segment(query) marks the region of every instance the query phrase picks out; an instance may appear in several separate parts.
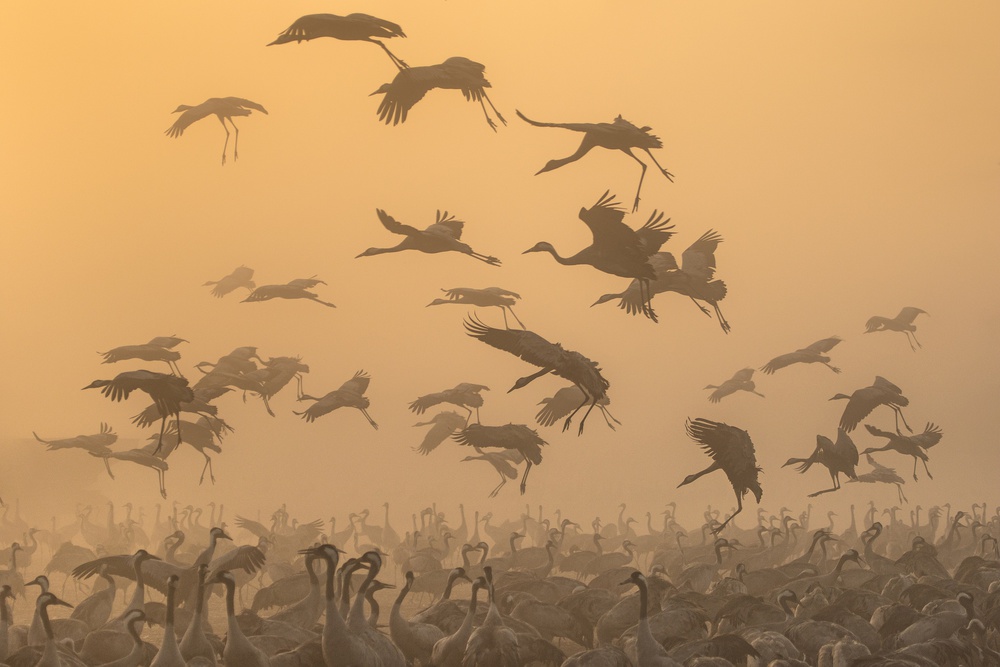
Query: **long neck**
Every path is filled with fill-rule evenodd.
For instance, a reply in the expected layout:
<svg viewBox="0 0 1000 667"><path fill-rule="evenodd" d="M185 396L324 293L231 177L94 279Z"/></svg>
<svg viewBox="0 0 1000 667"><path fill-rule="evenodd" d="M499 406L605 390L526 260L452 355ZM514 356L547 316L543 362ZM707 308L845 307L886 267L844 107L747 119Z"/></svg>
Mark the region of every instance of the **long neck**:
<svg viewBox="0 0 1000 667"><path fill-rule="evenodd" d="M348 622L349 627L360 627L364 622L364 606L367 592L378 571L376 567L370 567L367 575L358 590L354 602L349 611Z"/></svg>
<svg viewBox="0 0 1000 667"><path fill-rule="evenodd" d="M472 595L465 619L456 634L457 635L467 634L471 630L476 613L479 586L474 584L472 590Z"/></svg>
<svg viewBox="0 0 1000 667"><path fill-rule="evenodd" d="M639 590L640 604L640 608L639 615L640 623L644 623L648 629L648 591L647 586L644 582L638 581L637 586Z"/></svg>
<svg viewBox="0 0 1000 667"><path fill-rule="evenodd" d="M365 592L365 598L369 603L371 610L368 620L369 626L373 629L377 629L380 608L374 596L374 590L370 588Z"/></svg>
<svg viewBox="0 0 1000 667"><path fill-rule="evenodd" d="M132 599L127 610L144 610L144 576L142 570L142 561L137 559L134 568L136 584Z"/></svg>
<svg viewBox="0 0 1000 667"><path fill-rule="evenodd" d="M446 585L446 587L442 595L442 600L450 599L450 597L454 583L457 579L459 575L453 572L449 576ZM409 584L408 582L407 587L408 591Z"/></svg>
<svg viewBox="0 0 1000 667"><path fill-rule="evenodd" d="M335 594L335 574L337 567L337 560L333 558L328 558L327 563L325 596L326 600L326 620L323 631L324 656L328 655L333 656L332 650L335 642L346 637L348 633L348 629L338 605ZM346 580L343 585L346 587Z"/></svg>
<svg viewBox="0 0 1000 667"><path fill-rule="evenodd" d="M549 246L542 249L552 255L557 262L563 265L578 265L588 263L577 255L569 257L564 257L558 254L554 247Z"/></svg>

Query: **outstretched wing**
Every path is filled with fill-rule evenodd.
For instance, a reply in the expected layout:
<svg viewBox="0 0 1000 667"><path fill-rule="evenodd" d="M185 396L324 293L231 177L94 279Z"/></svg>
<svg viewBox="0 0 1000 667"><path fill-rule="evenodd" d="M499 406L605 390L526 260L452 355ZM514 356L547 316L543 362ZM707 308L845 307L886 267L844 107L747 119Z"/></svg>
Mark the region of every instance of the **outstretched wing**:
<svg viewBox="0 0 1000 667"><path fill-rule="evenodd" d="M721 236L713 230L709 230L687 248L682 254L682 271L708 282L714 277L716 266L716 260L714 254L718 246L723 240Z"/></svg>
<svg viewBox="0 0 1000 667"><path fill-rule="evenodd" d="M866 322L866 333L881 331L890 320L888 318L880 316L873 316Z"/></svg>
<svg viewBox="0 0 1000 667"><path fill-rule="evenodd" d="M341 385L340 390L356 393L362 396L366 391L370 382L370 378L364 370L358 370L352 378Z"/></svg>
<svg viewBox="0 0 1000 667"><path fill-rule="evenodd" d="M585 401L585 395L576 385L559 389L553 397L542 399L539 404L543 406L534 417L539 425L549 427L569 414L572 410Z"/></svg>
<svg viewBox="0 0 1000 667"><path fill-rule="evenodd" d="M370 15L362 13L352 13L343 18L348 20L352 20L368 24L373 24L378 26L388 32L390 36L406 37L402 29L398 24Z"/></svg>
<svg viewBox="0 0 1000 667"><path fill-rule="evenodd" d="M412 67L401 70L391 82L378 90L385 94L377 110L380 120L387 124L395 125L406 121L409 111L430 89L438 87L454 87L455 79L449 68L443 65Z"/></svg>
<svg viewBox="0 0 1000 667"><path fill-rule="evenodd" d="M891 440L897 437L896 434L878 429L878 428L869 424L864 424L867 431L874 436L879 437L886 438Z"/></svg>
<svg viewBox="0 0 1000 667"><path fill-rule="evenodd" d="M623 222L625 213L619 202L615 201L613 196L607 190L595 205L590 208L581 208L579 218L588 225L593 235L595 246L600 246L627 249L644 256L651 254L643 252L636 232Z"/></svg>
<svg viewBox="0 0 1000 667"><path fill-rule="evenodd" d="M533 332L525 330L497 329L484 324L473 316L463 322L468 334L494 347L508 352L534 365L544 368L554 368L565 353L559 345L551 343Z"/></svg>
<svg viewBox="0 0 1000 667"><path fill-rule="evenodd" d="M664 213L654 210L647 221L640 229L636 230L642 249L648 257L660 251L662 245L674 235L674 225L667 224L671 221L669 218L664 219Z"/></svg>
<svg viewBox="0 0 1000 667"><path fill-rule="evenodd" d="M731 478L742 472L756 474L757 467L754 447L749 435L745 430L722 423L698 418L694 420L687 419L686 427L687 433L694 440L717 462L718 462Z"/></svg>
<svg viewBox="0 0 1000 667"><path fill-rule="evenodd" d="M817 341L802 349L817 353L822 353L827 352L840 343L842 339L836 336Z"/></svg>
<svg viewBox="0 0 1000 667"><path fill-rule="evenodd" d="M941 428L933 423L927 423L924 432L909 437L909 439L917 444L924 449L928 449L939 443L943 435Z"/></svg>
<svg viewBox="0 0 1000 667"><path fill-rule="evenodd" d="M859 452L854 442L847 432L843 428L838 428L838 436L836 442L832 443L831 451L840 459L850 463L850 465L855 466L859 463Z"/></svg>
<svg viewBox="0 0 1000 667"><path fill-rule="evenodd" d="M924 314L927 312L915 307L904 307L896 317L895 320L899 323L911 324L919 314Z"/></svg>
<svg viewBox="0 0 1000 667"><path fill-rule="evenodd" d="M419 229L399 222L383 210L376 209L377 215L383 226L389 231L396 234L412 236L421 234Z"/></svg>
<svg viewBox="0 0 1000 667"><path fill-rule="evenodd" d="M751 380L754 373L755 372L753 368L746 368L736 372L732 377L730 381L738 382L742 383Z"/></svg>
<svg viewBox="0 0 1000 667"><path fill-rule="evenodd" d="M778 370L798 362L801 360L801 356L799 352L792 352L775 357L759 369L766 374L773 374Z"/></svg>
<svg viewBox="0 0 1000 667"><path fill-rule="evenodd" d="M271 537L272 532L262 524L256 521L239 516L236 516L236 523L237 527L247 530L259 538L262 537Z"/></svg>
<svg viewBox="0 0 1000 667"><path fill-rule="evenodd" d="M245 109L251 109L256 110L267 115L268 113L266 109L262 105L244 98L232 97L224 97L223 100L235 106Z"/></svg>
<svg viewBox="0 0 1000 667"><path fill-rule="evenodd" d="M466 417L453 411L449 411L441 413L434 418L434 422L432 427L425 435L421 445L415 450L425 456L435 449L446 439L456 431L465 427L467 423Z"/></svg>
<svg viewBox="0 0 1000 667"><path fill-rule="evenodd" d="M464 222L455 218L455 216L449 216L448 212L437 210L435 223L427 227L425 231L429 233L442 235L450 237L456 240L460 240L464 226Z"/></svg>
<svg viewBox="0 0 1000 667"><path fill-rule="evenodd" d="M256 546L244 545L236 548L212 560L209 564L209 572L206 579L211 579L220 571L231 571L240 569L252 574L259 570L265 562L266 558L264 553Z"/></svg>

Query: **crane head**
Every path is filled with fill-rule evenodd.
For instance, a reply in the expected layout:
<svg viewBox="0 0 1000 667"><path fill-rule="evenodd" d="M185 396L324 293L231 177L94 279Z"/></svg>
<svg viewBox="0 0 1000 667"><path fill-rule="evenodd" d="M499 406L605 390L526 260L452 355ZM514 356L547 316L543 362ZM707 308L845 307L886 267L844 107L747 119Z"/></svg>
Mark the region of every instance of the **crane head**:
<svg viewBox="0 0 1000 667"><path fill-rule="evenodd" d="M380 94L384 94L388 93L391 89L391 83L386 83L381 85L378 89L368 96L372 96Z"/></svg>
<svg viewBox="0 0 1000 667"><path fill-rule="evenodd" d="M555 250L551 243L543 241L537 243L530 248L522 252L522 254L525 254L533 252L547 252L554 253Z"/></svg>

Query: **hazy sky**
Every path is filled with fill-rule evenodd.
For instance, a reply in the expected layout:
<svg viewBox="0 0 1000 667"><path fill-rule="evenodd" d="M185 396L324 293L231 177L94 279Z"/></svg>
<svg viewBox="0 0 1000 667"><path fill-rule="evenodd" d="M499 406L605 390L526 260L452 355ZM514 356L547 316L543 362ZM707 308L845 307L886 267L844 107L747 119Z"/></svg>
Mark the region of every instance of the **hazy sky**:
<svg viewBox="0 0 1000 667"><path fill-rule="evenodd" d="M693 517L709 502L728 511L735 501L722 472L676 491L684 476L710 463L683 431L684 418L702 416L746 428L756 443L766 508L804 507L806 493L829 485L822 468L801 477L780 463L811 452L818 432L834 438L843 403L826 401L886 376L911 398L910 425L938 422L946 436L930 453L933 478L905 486L911 503L995 501L998 300L994 262L1000 239L999 7L993 3L897 2L797 3L552 2L376 1L352 7L313 2L59 3L4 3L3 86L0 198L5 231L0 428L7 460L0 475L0 496L37 504L43 493L67 506L98 494L150 504L158 500L153 472L119 462L114 483L97 460L80 453L46 453L30 436L68 437L112 423L122 440L147 437L128 422L148 402L140 395L121 405L80 387L147 363L101 364L97 351L173 334L183 337L181 368L194 381L193 364L254 344L263 356L300 355L310 367L305 390L320 396L365 368L376 433L355 410L339 410L310 425L296 417L293 386L273 399L276 418L233 392L218 401L220 414L235 427L215 465L217 485L196 486L202 458L188 447L171 457L167 488L183 504L217 500L242 511L287 502L294 515L340 515L389 500L399 508L393 523L405 530L408 513L433 501L507 515L540 503L587 520L625 501L638 514L674 499ZM533 423L537 402L565 384L552 376L506 395L515 380L537 369L464 335L462 307L424 308L444 287L494 285L520 292L519 314L530 329L598 361L611 384L612 411L624 424L614 433L593 413L583 436L540 428L549 444L523 498L511 483L494 502L485 497L496 475L485 463L458 463L469 452L449 442L425 458L410 451L424 435L405 405L416 397L465 381L487 384L484 423ZM663 138L658 160L676 176L672 184L650 169L640 210L625 221L638 227L656 207L672 218L677 234L664 248L678 254L709 228L721 233L717 274L730 288L722 308L733 329L728 337L682 296L657 296L658 325L591 302L628 281L521 252L544 239L568 256L592 240L576 213L609 189L630 204L640 169L626 155L600 150L555 172L534 176L547 160L573 153L581 134L527 126L514 110L543 121L602 122L621 115ZM264 47L303 13L358 10L394 21L409 35L388 45L411 65L435 64L457 54L485 64L491 98L509 122L495 134L458 91L431 91L397 128L378 123L374 91L397 71L375 45L329 40ZM464 241L504 261L497 269L462 256L405 254L353 259L362 249L398 242L377 222L375 208L422 228L443 208L466 221ZM801 365L756 380L766 400L744 393L710 405L702 388L831 334L846 339L831 355L843 374ZM237 293L218 301L201 285L243 264L254 268L259 285L315 275L329 283L316 289L336 310L305 302L240 303ZM248 97L270 111L241 119L240 160L219 166L224 134L214 117L193 124L179 140L165 137L175 106L223 96ZM868 316L895 314L907 304L928 310L917 322L924 349L913 354L901 334L861 335ZM819 509L896 501L893 487L849 486L813 503ZM889 452L878 459L909 476L912 460ZM870 420L891 429L891 413L879 411ZM857 430L858 449L882 443ZM478 315L502 327L499 311Z"/></svg>

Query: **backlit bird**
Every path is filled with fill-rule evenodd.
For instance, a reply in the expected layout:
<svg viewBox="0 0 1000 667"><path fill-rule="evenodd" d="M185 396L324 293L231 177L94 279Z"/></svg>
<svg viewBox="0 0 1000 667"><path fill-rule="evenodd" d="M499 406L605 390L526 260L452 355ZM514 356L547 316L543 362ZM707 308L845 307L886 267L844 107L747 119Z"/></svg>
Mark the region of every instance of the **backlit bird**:
<svg viewBox="0 0 1000 667"><path fill-rule="evenodd" d="M759 504L762 496L762 490L757 477L763 471L757 465L754 446L749 435L745 430L722 423L698 418L694 420L687 419L686 427L687 433L713 460L713 464L701 471L687 476L678 487L689 484L706 474L720 469L725 472L734 490L738 504L737 510L721 524L713 529L713 533L717 534L737 515L742 511L742 497L751 490Z"/></svg>
<svg viewBox="0 0 1000 667"><path fill-rule="evenodd" d="M790 458L783 467L795 464L800 464L797 470L801 473L806 472L813 464L817 463L826 467L833 481L833 488L811 493L808 497L813 497L840 489L841 485L839 478L841 473L852 479L857 479L855 468L859 460L859 454L856 446L848 434L842 429L838 429L838 437L836 443L821 435L817 435L817 444L812 454L807 459L795 458Z"/></svg>
<svg viewBox="0 0 1000 667"><path fill-rule="evenodd" d="M161 361L167 363L172 372L177 375L181 375L180 371L175 362L180 359L180 353L171 349L182 342L188 342L180 338L170 336L168 337L156 337L146 344L118 346L105 352L99 352L104 358L103 363L115 363L126 360Z"/></svg>
<svg viewBox="0 0 1000 667"><path fill-rule="evenodd" d="M430 254L453 251L462 253L494 266L500 266L500 259L474 252L471 247L461 241L464 222L459 220L445 212L437 211L435 223L422 230L399 222L382 210L377 208L376 212L381 223L388 231L405 237L397 246L386 248L370 248L359 254L356 258L412 250Z"/></svg>
<svg viewBox="0 0 1000 667"><path fill-rule="evenodd" d="M98 453L109 451L109 447L117 441L118 437L114 432L110 425L101 422L99 434L81 435L70 438L51 440L44 440L33 432L34 437L40 442L47 445L47 450L51 451L63 449L82 449L89 452Z"/></svg>
<svg viewBox="0 0 1000 667"><path fill-rule="evenodd" d="M916 351L917 347L922 347L915 335L916 327L913 323L919 314L927 314L924 310L914 307L904 307L894 319L881 316L874 316L867 321L865 334L880 331L896 331L905 333L912 350Z"/></svg>
<svg viewBox="0 0 1000 667"><path fill-rule="evenodd" d="M363 13L353 13L345 16L330 14L314 14L302 16L267 46L278 45L294 41L298 43L322 37L329 37L346 41L364 41L376 44L385 51L395 65L401 70L407 67L406 63L397 57L377 38L407 37L398 24Z"/></svg>
<svg viewBox="0 0 1000 667"><path fill-rule="evenodd" d="M464 57L452 57L437 65L410 67L400 70L391 83L382 84L372 95L384 94L378 108L379 120L387 124L395 125L406 121L410 109L423 98L427 92L435 88L460 90L467 101L479 101L489 126L496 132L497 127L486 109L485 103L488 103L499 121L506 126L506 121L495 107L484 89L492 86L484 76L485 66Z"/></svg>
<svg viewBox="0 0 1000 667"><path fill-rule="evenodd" d="M796 363L820 363L826 366L836 373L841 373L840 369L829 364L831 358L822 354L828 352L843 340L835 336L814 342L810 345L790 353L784 354L774 358L759 369L766 374L772 374L780 369Z"/></svg>
<svg viewBox="0 0 1000 667"><path fill-rule="evenodd" d="M179 422L179 414L182 403L194 401L194 391L189 387L187 378L144 370L122 372L111 380L96 380L82 389L102 387L102 394L114 401L126 400L133 391L140 390L148 394L162 417L160 434L157 451L162 447L162 438L167 418L172 415L176 417L178 428L178 441L181 437Z"/></svg>
<svg viewBox="0 0 1000 667"><path fill-rule="evenodd" d="M377 430L378 426L367 412L370 402L364 395L370 383L370 378L363 370L355 373L353 377L344 383L337 389L319 398L304 394L297 400L311 400L316 402L303 412L294 412L294 414L302 416L307 422L313 422L318 418L342 407L351 407L359 410L365 417L373 428Z"/></svg>
<svg viewBox="0 0 1000 667"><path fill-rule="evenodd" d="M943 435L941 428L932 423L927 423L922 433L906 436L899 432L893 433L881 430L866 423L865 428L874 436L885 438L889 441L884 446L867 448L863 453L867 455L873 452L891 450L913 457L914 461L913 475L914 481L918 480L916 473L918 459L922 462L928 477L933 479L927 466L928 457L925 451L939 443Z"/></svg>
<svg viewBox="0 0 1000 667"><path fill-rule="evenodd" d="M650 133L651 127L647 126L639 127L624 119L619 114L612 123L548 123L531 120L517 110L517 115L529 124L540 127L557 127L585 133L578 150L566 158L550 160L536 175L553 170L580 159L593 148L598 147L621 151L639 163L642 169L632 211L638 210L640 192L647 165L632 152L633 147L646 152L663 175L672 182L674 176L659 164L649 149L663 147L662 141L656 136Z"/></svg>
<svg viewBox="0 0 1000 667"><path fill-rule="evenodd" d="M525 494L527 477L532 466L540 464L542 460L541 447L547 444L544 440L539 437L537 432L525 425L509 423L501 426L487 426L480 424L471 424L451 437L461 445L472 446L478 450L487 447L514 450L523 456L527 463L520 485L521 494Z"/></svg>
<svg viewBox="0 0 1000 667"><path fill-rule="evenodd" d="M562 377L574 383L582 391L583 399L564 421L563 431L568 429L572 419L581 408L589 402L590 406L581 421L578 433L582 434L587 416L602 398L606 397L610 384L603 376L597 363L577 352L563 348L559 343L553 344L530 330L495 329L474 318L470 318L464 322L468 334L494 347L508 352L542 369L536 373L518 379L508 392L521 388L537 378L549 373Z"/></svg>
<svg viewBox="0 0 1000 667"><path fill-rule="evenodd" d="M840 427L849 432L853 431L862 420L866 417L878 406L885 405L894 411L896 415L896 426L898 431L898 424L901 419L905 427L912 432L901 412L901 408L908 406L909 400L902 393L901 389L881 376L876 376L873 385L856 390L849 396L839 393L828 400L849 400L840 421Z"/></svg>
<svg viewBox="0 0 1000 667"><path fill-rule="evenodd" d="M266 109L261 105L246 99L235 97L226 97L222 98L210 98L201 104L195 106L179 105L174 113L183 112L173 125L164 132L169 137L180 137L188 126L201 119L214 114L223 126L226 133L226 138L222 155L222 165L226 163L226 151L230 134L229 130L224 120L228 119L235 132L233 160L238 159L238 139L239 131L233 120L233 116L249 116L254 109L268 115Z"/></svg>
<svg viewBox="0 0 1000 667"><path fill-rule="evenodd" d="M511 314L521 327L526 328L514 312L512 306L522 297L514 292L497 287L491 287L480 289L460 287L449 289L442 289L447 298L443 299L434 299L428 306L447 304L470 305L482 307L497 307L502 309L506 327L507 325L507 311Z"/></svg>
<svg viewBox="0 0 1000 667"><path fill-rule="evenodd" d="M418 414L422 414L429 408L442 403L449 403L467 409L470 418L474 407L479 420L479 409L485 401L479 392L490 390L488 386L470 383L460 383L454 387L443 391L425 395L418 398L409 404L409 409Z"/></svg>
<svg viewBox="0 0 1000 667"><path fill-rule="evenodd" d="M454 411L444 411L433 416L429 422L421 422L414 424L414 427L432 425L431 429L427 431L421 445L414 450L425 456L435 449L447 438L451 436L454 432L463 428L467 425L467 418Z"/></svg>
<svg viewBox="0 0 1000 667"><path fill-rule="evenodd" d="M583 401L587 398L578 386L573 385L559 389L552 397L544 398L538 404L543 406L536 415L535 420L541 426L550 426L566 416ZM598 401L596 405L604 417L607 424L611 429L615 430L614 424L622 424L610 412L607 408L611 400L605 396Z"/></svg>
<svg viewBox="0 0 1000 667"><path fill-rule="evenodd" d="M319 299L318 295L307 290L318 284L326 282L312 278L310 279L296 279L285 284L275 285L263 285L254 289L242 302L260 302L277 298L282 299L304 299L311 300L328 307L337 308L334 304Z"/></svg>
<svg viewBox="0 0 1000 667"><path fill-rule="evenodd" d="M709 400L714 403L718 403L725 397L742 390L764 398L764 395L756 391L755 384L751 379L754 373L754 368L746 368L736 372L730 379L728 379L720 385L707 385L704 389L715 389L709 396Z"/></svg>
<svg viewBox="0 0 1000 667"><path fill-rule="evenodd" d="M256 283L253 281L254 269L244 266L240 266L233 270L231 273L216 281L207 281L202 286L214 286L211 292L214 297L221 298L240 287L253 291L256 287Z"/></svg>
<svg viewBox="0 0 1000 667"><path fill-rule="evenodd" d="M897 489L899 500L902 502L908 502L902 490L902 486L906 481L896 473L895 469L878 463L871 455L866 453L865 455L868 462L873 468L870 472L859 474L856 479L848 480L866 483L881 483L894 484Z"/></svg>

